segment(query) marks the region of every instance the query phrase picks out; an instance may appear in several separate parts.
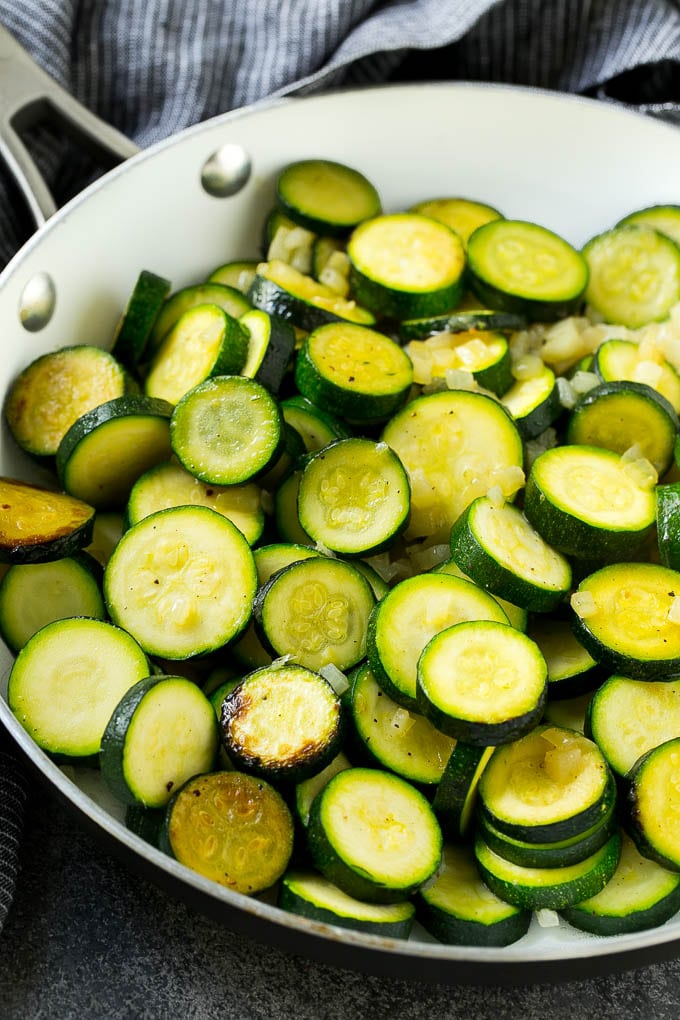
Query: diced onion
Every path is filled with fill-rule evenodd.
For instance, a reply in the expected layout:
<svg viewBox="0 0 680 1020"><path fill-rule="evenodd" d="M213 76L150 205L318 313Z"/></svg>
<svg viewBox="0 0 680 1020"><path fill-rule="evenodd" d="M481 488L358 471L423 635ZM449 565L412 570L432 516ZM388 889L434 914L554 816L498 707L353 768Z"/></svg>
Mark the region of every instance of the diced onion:
<svg viewBox="0 0 680 1020"><path fill-rule="evenodd" d="M574 611L580 618L585 619L597 613L598 608L593 595L590 591L577 592L572 593L570 602L571 606Z"/></svg>
<svg viewBox="0 0 680 1020"><path fill-rule="evenodd" d="M319 668L320 675L324 677L334 690L337 695L340 696L349 689L350 684L346 675L332 663L328 663Z"/></svg>
<svg viewBox="0 0 680 1020"><path fill-rule="evenodd" d="M546 908L541 908L535 911L538 925L542 928L550 928L559 927L560 923L559 914L554 910Z"/></svg>
<svg viewBox="0 0 680 1020"><path fill-rule="evenodd" d="M671 602L667 616L667 619L671 622L680 624L680 595L674 597Z"/></svg>

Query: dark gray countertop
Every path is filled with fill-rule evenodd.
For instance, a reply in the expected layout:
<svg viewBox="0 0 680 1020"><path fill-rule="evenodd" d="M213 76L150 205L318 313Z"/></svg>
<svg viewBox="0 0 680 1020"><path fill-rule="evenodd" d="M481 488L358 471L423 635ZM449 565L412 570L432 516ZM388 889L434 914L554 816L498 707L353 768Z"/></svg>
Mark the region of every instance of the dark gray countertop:
<svg viewBox="0 0 680 1020"><path fill-rule="evenodd" d="M514 988L467 986L451 987L364 975L315 962L257 943L195 913L117 862L44 787L32 786L24 843L23 864L15 900L0 940L0 1017L4 1020L64 1020L68 1018L163 1018L241 1020L361 1018L432 1018L463 1017L467 1020L520 1017L526 1020L592 1015L601 1018L677 1018L680 1001L680 959L614 975L556 985L530 985Z"/></svg>

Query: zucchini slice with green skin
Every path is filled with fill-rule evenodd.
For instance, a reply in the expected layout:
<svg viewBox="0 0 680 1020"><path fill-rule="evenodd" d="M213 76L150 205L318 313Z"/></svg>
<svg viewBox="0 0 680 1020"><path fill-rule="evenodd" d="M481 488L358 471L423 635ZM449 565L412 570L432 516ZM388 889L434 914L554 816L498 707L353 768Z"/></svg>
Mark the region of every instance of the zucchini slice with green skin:
<svg viewBox="0 0 680 1020"><path fill-rule="evenodd" d="M675 570L680 570L680 483L674 482L665 484L657 485L655 492L656 498L656 510L657 542L660 561L662 565Z"/></svg>
<svg viewBox="0 0 680 1020"><path fill-rule="evenodd" d="M258 309L253 309L240 318L239 323L246 332L248 339L247 359L239 371L241 375L254 379L271 393L277 395L292 361L295 349L295 334L291 324Z"/></svg>
<svg viewBox="0 0 680 1020"><path fill-rule="evenodd" d="M134 371L143 359L147 344L156 320L171 289L170 281L148 270L142 270L138 277L124 312L119 321L114 336L112 355L124 365Z"/></svg>
<svg viewBox="0 0 680 1020"><path fill-rule="evenodd" d="M528 910L549 909L560 910L593 896L602 890L615 873L621 853L621 836L617 831L601 848L581 862L563 867L553 868L526 868L512 863L497 855L479 837L475 843L475 855L483 879L492 891L507 902Z"/></svg>
<svg viewBox="0 0 680 1020"><path fill-rule="evenodd" d="M267 781L236 771L221 771L193 777L173 796L166 809L166 821L162 836L162 848L187 867L231 890L252 896L271 887L286 871L292 854L294 829L292 815L281 795Z"/></svg>
<svg viewBox="0 0 680 1020"><path fill-rule="evenodd" d="M220 376L201 383L183 397L174 409L170 425L172 449L178 459L190 473L204 482L219 485L232 485L246 482L264 473L275 464L282 450L284 439L283 419L277 403L268 391L258 383L242 376Z"/></svg>
<svg viewBox="0 0 680 1020"><path fill-rule="evenodd" d="M511 945L527 933L532 917L531 910L513 905L493 893L480 877L474 854L469 846L456 846L444 843L442 865L434 881L425 888L418 891L415 896L417 917L424 928L440 942L456 945L498 947Z"/></svg>
<svg viewBox="0 0 680 1020"><path fill-rule="evenodd" d="M160 849L161 839L161 833L164 826L165 812L164 808L146 808L137 804L132 804L127 806L125 814L125 824L127 829L155 848Z"/></svg>
<svg viewBox="0 0 680 1020"><path fill-rule="evenodd" d="M293 471L280 482L274 493L274 515L277 532L282 541L298 544L313 546L313 540L304 531L299 522L297 504L297 499L302 471L298 469Z"/></svg>
<svg viewBox="0 0 680 1020"><path fill-rule="evenodd" d="M253 609L257 629L265 647L269 646L277 656L291 655L301 665L314 670L331 663L341 670L348 670L365 656L367 622L375 601L371 587L361 573L348 563L340 560L317 556L295 562L275 574L258 590Z"/></svg>
<svg viewBox="0 0 680 1020"><path fill-rule="evenodd" d="M574 612L574 632L579 640L602 666L610 672L642 680L670 680L680 676L680 624L674 621L671 611L680 592L680 574L656 563L614 563L588 575L581 583L571 601Z"/></svg>
<svg viewBox="0 0 680 1020"><path fill-rule="evenodd" d="M460 197L445 197L422 201L411 207L410 212L430 217L444 224L454 231L466 244L473 231L489 222L503 218L502 213L494 207L478 201Z"/></svg>
<svg viewBox="0 0 680 1020"><path fill-rule="evenodd" d="M413 783L432 787L439 783L456 742L437 729L422 715L410 712L396 703L381 689L368 665L364 664L357 669L351 688L351 716L359 739L375 765L392 771Z"/></svg>
<svg viewBox="0 0 680 1020"><path fill-rule="evenodd" d="M564 729L570 729L583 735L585 727L585 718L589 702L592 696L592 691L569 698L550 699L550 686L544 712L544 722L549 723Z"/></svg>
<svg viewBox="0 0 680 1020"><path fill-rule="evenodd" d="M351 265L350 282L357 301L378 316L398 320L442 314L456 307L462 294L465 253L463 242L450 228L428 217L412 213L397 213L375 217L359 225L351 235L347 249Z"/></svg>
<svg viewBox="0 0 680 1020"><path fill-rule="evenodd" d="M430 385L435 379L444 379L452 389L452 374L459 372L470 373L479 386L501 396L508 390L513 381L510 352L507 339L498 332L469 331L471 332L439 333L427 340L413 340L408 343L407 351L414 365L414 382L421 385Z"/></svg>
<svg viewBox="0 0 680 1020"><path fill-rule="evenodd" d="M511 838L529 843L553 843L581 835L601 821L608 813L616 796L616 788L604 756L595 743L577 732L544 724L513 743L499 747L493 754L482 775L478 790L478 811L495 829Z"/></svg>
<svg viewBox="0 0 680 1020"><path fill-rule="evenodd" d="M519 313L534 321L552 322L575 313L580 308L588 280L588 269L583 256L561 237L546 228L533 223L517 220L496 219L479 228L470 238L467 245L468 273L471 288L482 303L488 308Z"/></svg>
<svg viewBox="0 0 680 1020"><path fill-rule="evenodd" d="M299 782L322 770L339 752L342 739L342 722L339 699L330 684L319 674L292 662L286 665L265 667L249 674L223 699L220 716L220 734L229 759L241 770L272 780Z"/></svg>
<svg viewBox="0 0 680 1020"><path fill-rule="evenodd" d="M311 456L303 469L298 492L298 518L304 530L316 543L335 552L350 556L376 553L405 529L410 511L410 489L407 475L396 454L385 444L362 438L339 439Z"/></svg>
<svg viewBox="0 0 680 1020"><path fill-rule="evenodd" d="M568 556L602 563L628 558L637 549L642 547L652 532L656 517L654 480L637 472L634 463L628 463L616 453L601 448L576 445L567 445L545 450L533 463L527 481L524 499L524 511L528 520L549 545Z"/></svg>
<svg viewBox="0 0 680 1020"><path fill-rule="evenodd" d="M658 864L642 856L628 836L623 832L621 857L616 871L603 890L590 898L561 910L561 916L574 927L600 936L611 936L641 931L666 923L680 908L680 875L669 871Z"/></svg>
<svg viewBox="0 0 680 1020"><path fill-rule="evenodd" d="M606 675L594 658L583 646L573 633L571 618L535 615L531 620L527 630L528 635L536 642L545 658L548 669L548 685L547 696L548 700L570 698L586 692L593 692L603 680Z"/></svg>
<svg viewBox="0 0 680 1020"><path fill-rule="evenodd" d="M125 506L133 485L142 474L158 463L168 460L172 452L170 442L170 420L173 410L172 405L161 399L138 395L131 395L106 402L87 412L70 427L57 449L56 466L59 479L67 492L101 510L121 509Z"/></svg>
<svg viewBox="0 0 680 1020"><path fill-rule="evenodd" d="M287 873L282 880L278 901L278 907L313 921L345 927L383 937L405 939L410 935L415 915L415 905L409 901L387 904L367 903L350 896L318 873L295 870Z"/></svg>
<svg viewBox="0 0 680 1020"><path fill-rule="evenodd" d="M207 282L202 284L187 286L171 294L163 306L155 322L147 347L147 355L152 356L183 313L197 305L206 304L215 304L229 315L237 319L252 308L250 300L236 288L218 283Z"/></svg>
<svg viewBox="0 0 680 1020"><path fill-rule="evenodd" d="M17 444L28 453L40 457L54 457L63 437L77 419L100 404L127 394L133 387L122 365L108 352L89 345L77 345L63 348L43 355L31 362L12 383L5 402L4 413L10 431Z"/></svg>
<svg viewBox="0 0 680 1020"><path fill-rule="evenodd" d="M0 562L12 564L42 563L68 556L86 547L92 539L95 514L93 506L69 495L49 490L6 477L0 477L0 507L3 511L0 521Z"/></svg>
<svg viewBox="0 0 680 1020"><path fill-rule="evenodd" d="M285 421L294 427L303 440L307 453L314 453L338 439L345 439L350 437L350 432L344 423L303 396L297 395L281 400L281 410Z"/></svg>
<svg viewBox="0 0 680 1020"><path fill-rule="evenodd" d="M400 581L378 602L369 619L366 641L367 658L378 683L393 700L410 711L421 712L417 700L417 664L423 649L433 637L445 628L464 621L485 619L508 625L507 617L495 599L470 581L445 573L420 574Z"/></svg>
<svg viewBox="0 0 680 1020"><path fill-rule="evenodd" d="M599 746L611 769L621 777L627 775L641 755L680 734L680 682L664 681L654 682L613 675L592 696L585 719L585 731Z"/></svg>
<svg viewBox="0 0 680 1020"><path fill-rule="evenodd" d="M528 611L522 607L516 605L498 596L493 595L494 598L499 604L506 615L510 624L520 631L526 632L528 623ZM442 562L432 569L432 573L446 573L471 581L472 579L463 571L460 568L453 559Z"/></svg>
<svg viewBox="0 0 680 1020"><path fill-rule="evenodd" d="M34 635L21 649L13 665L8 684L8 704L15 716L39 746L49 754L71 758L88 758L99 753L103 733L116 706L128 689L149 675L149 664L145 653L131 635L108 622L84 618L70 618L49 623Z"/></svg>
<svg viewBox="0 0 680 1020"><path fill-rule="evenodd" d="M193 681L177 676L154 675L140 681L126 692L114 710L102 736L100 755L100 766L104 780L113 794L124 803L137 803L150 808L165 807L174 791L195 775L210 771L215 763L219 740L216 716L210 701Z"/></svg>
<svg viewBox="0 0 680 1020"><path fill-rule="evenodd" d="M101 591L102 570L100 564L84 551L46 563L18 564L10 567L0 582L0 634L8 646L16 652L43 626L53 621L77 616L103 619L107 616Z"/></svg>
<svg viewBox="0 0 680 1020"><path fill-rule="evenodd" d="M203 506L181 506L153 513L126 531L105 568L104 595L111 618L131 633L150 654L173 660L184 659L220 648L244 629L250 617L257 581L252 552L241 532L221 514Z"/></svg>
<svg viewBox="0 0 680 1020"><path fill-rule="evenodd" d="M436 728L456 739L482 747L512 742L530 731L542 718L547 686L547 666L538 646L528 637L507 624L488 621L469 621L444 629L433 637L422 652L417 665L417 702L420 709Z"/></svg>
<svg viewBox="0 0 680 1020"><path fill-rule="evenodd" d="M181 505L200 505L209 507L229 519L241 532L251 546L259 540L264 530L264 512L262 504L262 489L255 483L227 486L215 486L196 478L174 461L168 461L151 468L138 479L131 490L126 509L127 526L132 526L152 513Z"/></svg>
<svg viewBox="0 0 680 1020"><path fill-rule="evenodd" d="M365 423L385 420L404 403L413 381L413 369L411 361L403 349L386 335L363 326L348 324L328 324L310 332L298 353L295 366L295 382L301 394L339 417Z"/></svg>
<svg viewBox="0 0 680 1020"><path fill-rule="evenodd" d="M538 436L557 421L563 411L555 374L547 365L543 365L539 372L528 378L515 380L501 397L501 402L511 415L524 439L531 439Z"/></svg>
<svg viewBox="0 0 680 1020"><path fill-rule="evenodd" d="M610 339L599 345L594 355L592 369L603 382L626 381L649 385L670 403L676 413L680 415L680 376L674 367L656 352L649 351L634 341L619 339Z"/></svg>
<svg viewBox="0 0 680 1020"><path fill-rule="evenodd" d="M92 541L86 546L85 551L100 563L102 567L107 563L126 526L123 513L119 511L111 511L107 512L99 512L95 515Z"/></svg>
<svg viewBox="0 0 680 1020"><path fill-rule="evenodd" d="M305 159L288 164L279 175L276 184L276 201L283 213L296 223L313 232L333 237L346 235L361 222L379 214L381 210L381 202L377 191L373 185L360 171L341 163L324 159Z"/></svg>
<svg viewBox="0 0 680 1020"><path fill-rule="evenodd" d="M445 836L457 843L467 837L474 819L478 785L484 770L494 750L494 746L480 747L458 740L455 744L447 762L432 803Z"/></svg>
<svg viewBox="0 0 680 1020"><path fill-rule="evenodd" d="M315 865L326 878L351 896L372 903L393 903L405 900L434 875L441 861L442 835L435 816L426 798L404 779L388 772L364 768L349 768L334 776L313 803L308 828L308 846Z"/></svg>
<svg viewBox="0 0 680 1020"><path fill-rule="evenodd" d="M636 329L649 323L666 319L673 305L680 300L680 247L669 237L646 225L628 223L593 237L583 248L583 256L589 268L589 278L585 297L587 302L605 321Z"/></svg>
<svg viewBox="0 0 680 1020"><path fill-rule="evenodd" d="M306 829L309 823L309 817L313 801L330 780L339 772L353 766L346 756L341 750L332 761L323 769L307 779L301 781L295 785L295 808L297 817L302 825Z"/></svg>
<svg viewBox="0 0 680 1020"><path fill-rule="evenodd" d="M248 337L240 322L213 304L202 304L191 308L184 312L166 335L154 355L145 380L145 391L149 396L163 399L174 405L192 388L210 377L240 373L243 369L248 355Z"/></svg>
<svg viewBox="0 0 680 1020"><path fill-rule="evenodd" d="M362 307L355 301L343 297L335 291L280 259L272 259L265 263L260 263L248 295L253 306L291 323L300 329L310 331L330 322L345 321L371 327L375 322L375 317L371 311Z"/></svg>
<svg viewBox="0 0 680 1020"><path fill-rule="evenodd" d="M634 445L640 447L640 455L650 461L660 475L664 475L673 462L676 439L680 428L680 421L671 404L658 392L646 384L623 381L616 381L596 386L581 397L570 413L565 435L566 443L602 447L621 454Z"/></svg>
<svg viewBox="0 0 680 1020"><path fill-rule="evenodd" d="M215 283L235 289L245 296L248 292L253 280L258 263L257 259L245 259L229 262L217 267L207 278L206 283Z"/></svg>
<svg viewBox="0 0 680 1020"><path fill-rule="evenodd" d="M406 535L408 539L440 536L446 542L453 524L474 497L486 494L497 483L507 497L520 488L524 480L522 469L524 453L520 434L509 413L494 399L483 394L458 390L428 394L411 401L391 418L380 436L397 454L407 471L411 488L411 513Z"/></svg>
<svg viewBox="0 0 680 1020"><path fill-rule="evenodd" d="M485 495L474 499L452 527L450 543L452 557L461 569L474 581L486 590L512 603L537 612L546 612L556 608L571 589L572 571L568 560L544 541L517 507L509 503L498 504Z"/></svg>
<svg viewBox="0 0 680 1020"><path fill-rule="evenodd" d="M478 835L494 853L508 861L522 867L535 868L559 868L579 863L600 849L618 829L617 806L616 799L612 797L607 813L592 827L567 839L548 843L539 843L517 840L496 829L486 816L478 817Z"/></svg>
<svg viewBox="0 0 680 1020"><path fill-rule="evenodd" d="M617 223L616 227L626 226L631 224L647 226L665 234L678 244L680 244L680 206L672 204L660 204L634 211L623 218Z"/></svg>
<svg viewBox="0 0 680 1020"><path fill-rule="evenodd" d="M625 825L637 848L643 856L676 873L680 873L680 793L678 787L678 767L680 763L680 737L675 737L648 751L639 758L626 778L627 792Z"/></svg>
<svg viewBox="0 0 680 1020"><path fill-rule="evenodd" d="M399 339L403 342L414 340L422 340L443 332L454 333L476 331L511 332L525 329L528 324L526 316L511 312L486 309L467 309L446 313L440 316L429 316L401 321L397 327Z"/></svg>

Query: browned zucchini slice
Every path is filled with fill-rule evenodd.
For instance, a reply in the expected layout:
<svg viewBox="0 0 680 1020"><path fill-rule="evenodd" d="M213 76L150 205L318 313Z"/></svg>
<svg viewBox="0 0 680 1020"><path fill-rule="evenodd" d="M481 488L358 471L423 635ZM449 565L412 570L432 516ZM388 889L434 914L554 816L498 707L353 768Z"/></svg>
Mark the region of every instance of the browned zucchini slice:
<svg viewBox="0 0 680 1020"><path fill-rule="evenodd" d="M95 511L92 506L76 498L6 477L0 477L0 563L31 563L46 562L70 555L88 545L92 538Z"/></svg>

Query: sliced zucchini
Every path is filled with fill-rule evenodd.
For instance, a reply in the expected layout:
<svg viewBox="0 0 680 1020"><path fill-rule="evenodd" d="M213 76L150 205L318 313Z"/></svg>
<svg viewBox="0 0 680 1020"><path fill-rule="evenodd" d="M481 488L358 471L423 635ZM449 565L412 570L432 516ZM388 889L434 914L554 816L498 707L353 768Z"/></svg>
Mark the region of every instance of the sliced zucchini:
<svg viewBox="0 0 680 1020"><path fill-rule="evenodd" d="M123 513L119 511L110 511L106 512L98 512L95 517L92 540L84 550L103 566L107 563L125 528Z"/></svg>
<svg viewBox="0 0 680 1020"><path fill-rule="evenodd" d="M241 770L273 780L299 782L322 770L339 753L342 736L340 701L330 684L316 672L293 664L265 667L249 674L223 699L220 717L220 733L229 759Z"/></svg>
<svg viewBox="0 0 680 1020"><path fill-rule="evenodd" d="M574 635L570 618L535 615L531 620L527 629L528 635L536 642L545 658L548 669L548 685L547 696L548 700L570 698L586 692L592 692L602 681L605 675L595 660Z"/></svg>
<svg viewBox="0 0 680 1020"><path fill-rule="evenodd" d="M655 492L656 498L656 510L657 542L660 560L663 566L676 570L680 569L680 482L669 483L657 485Z"/></svg>
<svg viewBox="0 0 680 1020"><path fill-rule="evenodd" d="M142 649L131 635L107 622L84 618L71 618L50 623L39 630L21 649L14 663L8 682L8 701L10 709L39 746L49 754L77 758L88 758L99 753L103 734L114 709L127 690L149 674L149 663Z"/></svg>
<svg viewBox="0 0 680 1020"><path fill-rule="evenodd" d="M16 653L42 626L54 621L76 616L105 619L107 615L101 591L101 568L97 561L83 551L57 560L45 563L19 564L10 567L0 582L0 634L8 646Z"/></svg>
<svg viewBox="0 0 680 1020"><path fill-rule="evenodd" d="M413 369L411 361L401 347L384 334L363 326L348 324L328 324L310 332L298 353L295 366L295 382L300 392L311 401L338 416L361 422L374 422L386 419L404 403L413 381Z"/></svg>
<svg viewBox="0 0 680 1020"><path fill-rule="evenodd" d="M295 808L297 816L304 828L307 828L312 804L315 798L327 784L338 772L351 767L351 762L341 750L326 767L312 776L296 784L295 789Z"/></svg>
<svg viewBox="0 0 680 1020"><path fill-rule="evenodd" d="M248 355L248 336L239 321L214 304L202 304L191 308L182 314L163 339L155 353L145 380L145 391L149 396L161 398L174 405L193 387L210 377L240 373L243 369Z"/></svg>
<svg viewBox="0 0 680 1020"><path fill-rule="evenodd" d="M102 775L111 792L124 803L136 803L149 808L159 808L166 805L174 791L195 775L212 770L215 762L218 746L218 731L215 713L208 699L196 684L184 677L156 675L141 680L125 693L114 710L102 736L100 758Z"/></svg>
<svg viewBox="0 0 680 1020"><path fill-rule="evenodd" d="M252 547L263 534L265 517L262 502L262 490L255 482L226 486L215 486L197 479L175 461L168 461L151 468L138 479L131 490L126 509L127 524L133 525L156 511L183 505L199 505L206 506L220 513L234 523Z"/></svg>
<svg viewBox="0 0 680 1020"><path fill-rule="evenodd" d="M40 563L58 559L73 554L88 545L92 538L95 513L94 507L69 495L52 491L9 478L0 477L0 507L3 512L0 521L0 562L9 564Z"/></svg>
<svg viewBox="0 0 680 1020"><path fill-rule="evenodd" d="M526 317L517 313L486 309L460 309L437 316L431 316L401 321L397 326L400 341L422 340L440 333L453 333L479 331L508 332L522 330L527 327L528 321Z"/></svg>
<svg viewBox="0 0 680 1020"><path fill-rule="evenodd" d="M680 737L675 737L644 753L637 761L626 777L627 793L627 810L626 819L628 831L642 855L674 873L680 872L680 792L678 780L678 768L680 764Z"/></svg>
<svg viewBox="0 0 680 1020"><path fill-rule="evenodd" d="M125 532L105 569L104 586L105 601L112 619L131 633L149 653L172 660L189 658L218 648L238 635L245 627L250 617L257 581L253 557L245 538L232 523L219 513L203 506L181 506L151 514Z"/></svg>
<svg viewBox="0 0 680 1020"><path fill-rule="evenodd" d="M42 355L28 365L11 385L5 403L5 417L11 434L21 448L34 455L44 457L54 456L63 437L77 419L100 404L125 395L131 389L130 382L121 364L109 353L93 346L82 345L67 347Z"/></svg>
<svg viewBox="0 0 680 1020"><path fill-rule="evenodd" d="M390 697L409 711L421 711L417 702L417 664L423 649L434 636L446 628L467 620L490 620L507 625L507 617L496 600L470 581L444 573L428 573L405 579L397 583L377 605L370 616L366 641L366 650L369 663L377 681Z"/></svg>
<svg viewBox="0 0 680 1020"><path fill-rule="evenodd" d="M601 848L581 862L563 867L551 868L526 868L512 863L497 855L479 838L475 844L475 853L482 877L491 890L508 903L530 910L547 909L560 910L593 896L602 890L616 872L621 852L621 836L617 831Z"/></svg>
<svg viewBox="0 0 680 1020"><path fill-rule="evenodd" d="M357 227L349 240L347 250L351 265L350 279L357 301L378 316L400 320L440 314L455 308L462 294L465 253L463 242L450 228L428 217L412 213L399 213L374 217Z"/></svg>
<svg viewBox="0 0 680 1020"><path fill-rule="evenodd" d="M641 456L649 460L660 475L664 474L672 464L680 422L674 409L662 395L646 384L623 381L616 381L596 386L581 397L571 411L565 435L567 443L601 447L622 454L635 445L639 446Z"/></svg>
<svg viewBox="0 0 680 1020"><path fill-rule="evenodd" d="M506 615L511 625L526 633L529 615L527 610L497 596L494 596ZM447 573L464 579L469 581L471 578L463 572L453 559L448 559L431 569L433 573Z"/></svg>
<svg viewBox="0 0 680 1020"><path fill-rule="evenodd" d="M361 172L344 164L324 159L305 159L288 164L279 175L276 184L276 200L283 213L296 223L310 231L331 236L343 236L364 220L379 214L381 210L380 198L374 186Z"/></svg>
<svg viewBox="0 0 680 1020"><path fill-rule="evenodd" d="M474 854L469 846L455 846L444 843L442 864L434 881L416 893L417 917L424 928L440 942L457 945L497 947L509 945L517 941L527 933L532 917L531 910L512 905L492 892L481 879Z"/></svg>
<svg viewBox="0 0 680 1020"><path fill-rule="evenodd" d="M641 856L628 836L623 832L620 861L614 875L603 889L593 897L563 909L560 914L574 927L600 936L609 936L641 931L663 924L680 909L680 875L667 870L655 862Z"/></svg>
<svg viewBox="0 0 680 1020"><path fill-rule="evenodd" d="M660 204L634 211L623 218L615 225L618 227L632 224L648 226L666 235L680 245L680 205Z"/></svg>
<svg viewBox="0 0 680 1020"><path fill-rule="evenodd" d="M629 340L611 339L601 344L595 352L592 369L604 382L627 381L649 385L670 403L676 413L680 415L680 377L675 369L659 352Z"/></svg>
<svg viewBox="0 0 680 1020"><path fill-rule="evenodd" d="M541 725L527 735L510 744L497 748L483 772L478 789L480 814L498 831L516 840L534 843L552 843L583 834L608 814L616 789L605 759L596 744L577 732L550 725Z"/></svg>
<svg viewBox="0 0 680 1020"><path fill-rule="evenodd" d="M634 679L647 680L669 680L680 676L680 623L676 622L677 609L673 612L680 589L680 574L657 564L635 562L611 564L587 576L581 583L572 599L574 614L574 631L579 640L605 669Z"/></svg>
<svg viewBox="0 0 680 1020"><path fill-rule="evenodd" d="M547 544L530 524L519 509L509 503L498 504L485 495L474 499L452 527L450 544L452 557L461 569L481 587L510 602L530 610L541 612L555 609L571 589L572 575L570 563L564 556Z"/></svg>
<svg viewBox="0 0 680 1020"><path fill-rule="evenodd" d="M407 474L395 453L385 444L362 438L338 439L310 457L303 470L298 491L298 518L304 530L315 542L332 551L347 555L374 554L397 536L406 526L410 509L410 492Z"/></svg>
<svg viewBox="0 0 680 1020"><path fill-rule="evenodd" d="M295 562L272 576L258 591L254 606L254 616L261 639L278 656L292 655L297 663L313 671L331 663L341 670L349 669L364 658L368 618L375 601L370 585L356 569L344 561L319 556Z"/></svg>
<svg viewBox="0 0 680 1020"><path fill-rule="evenodd" d="M147 270L141 270L125 309L116 328L111 354L124 365L134 371L142 360L152 329L171 288L170 281Z"/></svg>
<svg viewBox="0 0 680 1020"><path fill-rule="evenodd" d="M613 675L592 695L585 721L586 732L598 745L612 770L620 776L625 776L643 754L680 733L680 683L669 681L652 682Z"/></svg>
<svg viewBox="0 0 680 1020"><path fill-rule="evenodd" d="M140 395L131 395L106 402L85 413L69 429L60 442L56 458L57 473L66 492L102 510L120 509L126 505L133 484L147 470L170 457L170 421L172 406L164 400Z"/></svg>
<svg viewBox="0 0 680 1020"><path fill-rule="evenodd" d="M491 221L503 218L502 213L494 207L478 201L460 197L446 197L422 201L411 207L410 211L422 215L431 217L446 225L462 238L464 244L468 241L471 234L479 227Z"/></svg>
<svg viewBox="0 0 680 1020"><path fill-rule="evenodd" d="M569 698L551 699L549 686L547 700L544 712L544 722L553 724L558 727L572 730L584 734L585 718L589 702L592 696L592 692Z"/></svg>
<svg viewBox="0 0 680 1020"><path fill-rule="evenodd" d="M512 493L522 485L523 446L518 430L510 415L496 400L482 394L458 390L424 395L410 402L387 423L381 437L399 457L407 471L411 490L411 514L406 538L439 536L446 542L453 523L475 497L486 494L495 484L503 486L507 478L512 478Z"/></svg>
<svg viewBox="0 0 680 1020"><path fill-rule="evenodd" d="M528 637L505 623L478 620L456 624L436 634L422 652L417 665L417 702L424 715L441 731L456 739L481 747L509 743L530 732L542 717L547 688L547 666L538 646Z"/></svg>
<svg viewBox="0 0 680 1020"><path fill-rule="evenodd" d="M254 379L274 395L278 394L291 362L295 348L295 333L290 324L259 309L253 309L240 318L239 323L248 336L248 348L246 362L240 369L240 374Z"/></svg>
<svg viewBox="0 0 680 1020"><path fill-rule="evenodd" d="M468 836L474 817L479 780L494 750L494 746L482 747L456 740L439 783L432 804L445 836L457 843Z"/></svg>
<svg viewBox="0 0 680 1020"><path fill-rule="evenodd" d="M152 355L183 313L197 305L206 304L215 304L231 316L237 319L248 311L252 306L247 297L234 287L216 283L208 282L203 284L187 286L173 293L166 301L156 319L147 347L147 354Z"/></svg>
<svg viewBox="0 0 680 1020"><path fill-rule="evenodd" d="M415 916L415 906L411 901L405 901L391 904L367 903L350 896L322 876L310 871L295 871L287 872L282 881L278 901L279 907L311 920L390 938L408 939Z"/></svg>
<svg viewBox="0 0 680 1020"><path fill-rule="evenodd" d="M164 849L187 867L231 890L251 896L270 887L286 872L292 853L294 828L291 813L280 794L265 780L235 771L221 771L193 777L176 793L167 806L163 843Z"/></svg>
<svg viewBox="0 0 680 1020"><path fill-rule="evenodd" d="M273 259L259 265L248 295L254 306L291 323L300 329L309 331L330 322L343 321L369 326L374 324L375 318L371 311L362 307L353 300L342 297L335 291L295 268L280 259Z"/></svg>
<svg viewBox="0 0 680 1020"><path fill-rule="evenodd" d="M351 689L351 715L358 738L376 766L388 769L415 783L433 786L439 783L456 742L437 729L422 715L410 712L396 703L380 688L369 666L363 663L356 672Z"/></svg>
<svg viewBox="0 0 680 1020"><path fill-rule="evenodd" d="M437 379L444 379L451 388L452 373L463 371L471 374L479 386L501 397L512 384L511 358L507 339L498 332L471 331L451 333L441 332L426 340L412 340L406 348L414 366L414 381L421 385L428 385Z"/></svg>
<svg viewBox="0 0 680 1020"><path fill-rule="evenodd" d="M611 451L600 448L574 445L565 445L544 451L533 462L525 488L524 511L529 521L549 545L569 556L603 563L627 558L647 541L655 524L656 506L654 492L654 479L637 472L634 465Z"/></svg>
<svg viewBox="0 0 680 1020"><path fill-rule="evenodd" d="M366 902L391 903L402 901L432 877L440 864L442 848L441 831L430 806L424 796L403 779L393 774L373 769L352 768L339 772L324 788L312 804L308 832L308 845L313 861L321 873L349 895Z"/></svg>
<svg viewBox="0 0 680 1020"><path fill-rule="evenodd" d="M306 533L299 523L297 498L302 471L298 469L291 472L278 486L274 494L274 515L277 532L279 536L283 541L292 543L313 546L313 540Z"/></svg>
<svg viewBox="0 0 680 1020"><path fill-rule="evenodd" d="M566 240L544 227L524 221L496 219L479 228L469 239L467 248L469 281L474 292L487 308L516 312L527 316L530 320L555 321L575 313L580 307L588 281L588 269L584 258Z"/></svg>
<svg viewBox="0 0 680 1020"><path fill-rule="evenodd" d="M585 296L588 303L606 321L636 329L648 323L666 319L673 305L680 300L680 248L668 237L645 225L629 223L612 229L593 238L584 246L583 255L589 270L589 280Z"/></svg>
<svg viewBox="0 0 680 1020"><path fill-rule="evenodd" d="M502 396L501 401L516 423L521 435L525 439L535 438L556 422L563 411L555 374L547 365L542 365L535 375L525 378L515 380Z"/></svg>
<svg viewBox="0 0 680 1020"><path fill-rule="evenodd" d="M248 292L254 278L258 262L255 258L233 261L219 265L208 277L205 283L215 283L235 289L245 296Z"/></svg>
<svg viewBox="0 0 680 1020"><path fill-rule="evenodd" d="M344 423L303 396L297 395L284 399L281 403L281 409L285 421L294 427L303 440L307 453L314 453L338 439L349 438L350 433Z"/></svg>
<svg viewBox="0 0 680 1020"><path fill-rule="evenodd" d="M268 391L254 380L239 376L221 376L201 383L183 397L175 407L170 425L172 450L183 465L192 475L209 484L232 485L249 481L272 467L283 449L283 419L277 403Z"/></svg>

